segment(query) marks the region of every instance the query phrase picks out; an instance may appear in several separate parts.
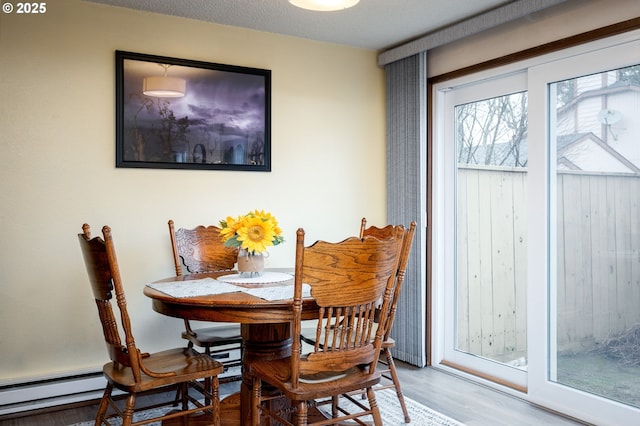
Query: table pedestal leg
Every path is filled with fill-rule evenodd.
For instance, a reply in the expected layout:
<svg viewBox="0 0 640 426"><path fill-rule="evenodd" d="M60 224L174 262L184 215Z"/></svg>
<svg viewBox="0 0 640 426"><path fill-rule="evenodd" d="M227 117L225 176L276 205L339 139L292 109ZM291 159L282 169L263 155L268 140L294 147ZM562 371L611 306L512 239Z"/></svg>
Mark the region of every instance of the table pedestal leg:
<svg viewBox="0 0 640 426"><path fill-rule="evenodd" d="M250 365L253 360L269 360L278 359L290 356L291 352L291 348L290 323L283 323L281 324L241 324L241 330L243 341L243 375L240 393L240 413L241 425L250 425L251 413L252 380L250 372Z"/></svg>

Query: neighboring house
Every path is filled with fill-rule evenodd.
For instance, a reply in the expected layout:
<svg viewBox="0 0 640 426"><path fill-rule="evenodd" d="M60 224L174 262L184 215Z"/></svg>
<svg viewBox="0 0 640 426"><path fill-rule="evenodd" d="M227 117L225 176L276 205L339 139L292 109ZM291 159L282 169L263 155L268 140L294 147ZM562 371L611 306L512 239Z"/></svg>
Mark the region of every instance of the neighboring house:
<svg viewBox="0 0 640 426"><path fill-rule="evenodd" d="M640 86L627 81L616 80L616 72L612 71L603 75L599 74L583 77L575 80L575 96L557 112L557 150L558 166L562 169L630 173L640 173L640 150L637 146L640 140Z"/></svg>
<svg viewBox="0 0 640 426"><path fill-rule="evenodd" d="M557 140L557 166L558 170L576 170L606 172L621 173L635 173L640 174L640 168L635 165L621 154L601 139L592 133L576 133L572 134L559 136Z"/></svg>

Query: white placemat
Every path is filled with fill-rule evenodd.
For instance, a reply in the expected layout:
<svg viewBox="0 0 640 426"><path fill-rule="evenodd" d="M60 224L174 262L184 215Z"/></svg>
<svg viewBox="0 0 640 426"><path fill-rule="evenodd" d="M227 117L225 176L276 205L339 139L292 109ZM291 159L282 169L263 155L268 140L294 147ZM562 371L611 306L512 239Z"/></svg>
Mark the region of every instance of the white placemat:
<svg viewBox="0 0 640 426"><path fill-rule="evenodd" d="M211 278L202 278L204 279L155 283L147 284L147 286L176 298L193 297L237 292L242 290L240 287Z"/></svg>
<svg viewBox="0 0 640 426"><path fill-rule="evenodd" d="M284 285L280 285L260 287L245 288L241 288L241 291L250 295L270 301L293 299L294 288L294 284L286 284ZM307 284L303 284L302 292L302 296L306 298L311 296L311 287Z"/></svg>
<svg viewBox="0 0 640 426"><path fill-rule="evenodd" d="M292 279L294 277L290 274L281 272L265 271L261 276L249 277L241 277L240 274L234 274L226 275L218 277L218 281L222 281L226 283L235 284L260 284L277 283L287 281Z"/></svg>

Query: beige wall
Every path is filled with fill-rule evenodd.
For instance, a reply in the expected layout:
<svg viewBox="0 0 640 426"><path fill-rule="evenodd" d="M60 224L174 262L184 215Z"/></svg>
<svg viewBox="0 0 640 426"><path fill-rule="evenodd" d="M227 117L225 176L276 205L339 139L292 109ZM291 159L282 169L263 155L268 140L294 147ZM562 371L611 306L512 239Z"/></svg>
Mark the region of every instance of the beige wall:
<svg viewBox="0 0 640 426"><path fill-rule="evenodd" d="M271 211L279 220L288 242L272 249L267 266L279 267L293 265L295 229L305 227L309 239L335 240L357 232L360 218L365 214L372 223L385 223L384 72L376 66L376 52L344 47L71 0L55 0L44 15L0 14L0 208L1 227L0 255L0 382L94 369L107 359L76 236L84 221L91 224L96 235L104 223L112 226L138 345L148 352L179 343L180 321L155 314L141 291L145 283L173 274L166 222L170 217L183 226L216 223L221 218L257 208ZM115 49L272 70L272 173L213 171L115 169L114 54Z"/></svg>

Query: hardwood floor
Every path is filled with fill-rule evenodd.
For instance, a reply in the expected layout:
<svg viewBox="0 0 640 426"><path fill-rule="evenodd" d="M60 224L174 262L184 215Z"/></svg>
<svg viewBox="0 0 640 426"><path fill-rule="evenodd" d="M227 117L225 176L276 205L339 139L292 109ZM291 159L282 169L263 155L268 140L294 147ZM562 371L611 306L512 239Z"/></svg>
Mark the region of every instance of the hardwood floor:
<svg viewBox="0 0 640 426"><path fill-rule="evenodd" d="M397 361L404 395L461 422L468 426L529 426L552 425L557 426L584 425L584 424L552 413L512 396L488 388L433 368L417 368ZM31 415L8 419L0 419L0 426L66 426L81 421L92 419L97 409L97 404L93 404L47 412L28 413ZM238 382L223 385L221 393L231 393L238 387ZM413 419L411 425L420 426L419 419Z"/></svg>
<svg viewBox="0 0 640 426"><path fill-rule="evenodd" d="M515 397L472 382L434 368L419 368L396 361L401 381L404 395L456 420L468 426L537 426L548 425L559 426L582 425L588 424L563 417ZM415 426L420 424L412 422Z"/></svg>

